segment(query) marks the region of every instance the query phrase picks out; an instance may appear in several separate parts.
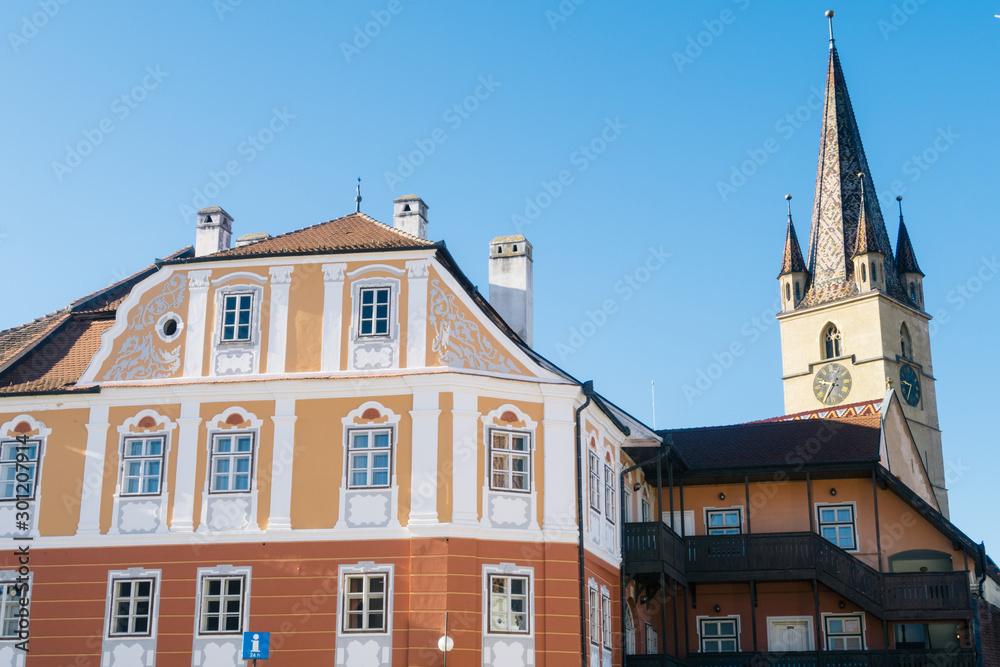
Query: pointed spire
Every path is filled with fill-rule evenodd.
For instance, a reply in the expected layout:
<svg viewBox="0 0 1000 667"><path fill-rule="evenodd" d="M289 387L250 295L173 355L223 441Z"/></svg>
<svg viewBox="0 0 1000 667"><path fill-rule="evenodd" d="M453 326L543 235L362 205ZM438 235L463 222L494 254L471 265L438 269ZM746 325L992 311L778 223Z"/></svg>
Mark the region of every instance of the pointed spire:
<svg viewBox="0 0 1000 667"><path fill-rule="evenodd" d="M355 199L356 205L356 209L355 213L360 213L360 204L362 200L360 189L361 178L358 176L358 183L356 191L356 195Z"/></svg>
<svg viewBox="0 0 1000 667"><path fill-rule="evenodd" d="M804 300L805 306L814 306L857 294L852 257L857 245L858 224L862 213L859 173L864 174L864 181L870 192L863 210L867 229L863 243L869 250L882 253L885 258L887 294L897 297L906 297L896 275L894 257L877 198L872 194L877 191L872 180L846 84L837 49L833 42L831 33L831 45L829 57L815 195L808 254L811 283Z"/></svg>
<svg viewBox="0 0 1000 667"><path fill-rule="evenodd" d="M875 252L881 252L878 247L877 241L874 236L872 226L869 222L869 216L867 212L864 181L864 173L859 173L858 178L861 183L861 196L860 211L858 219L858 226L853 256Z"/></svg>
<svg viewBox="0 0 1000 667"><path fill-rule="evenodd" d="M832 10L826 10L825 15L829 21L830 47L833 50L835 42L834 36L833 29L833 18L836 13Z"/></svg>
<svg viewBox="0 0 1000 667"><path fill-rule="evenodd" d="M902 196L897 196L897 200L899 207L899 228L896 249L897 267L900 274L907 273L917 273L924 276L917 262L903 217L901 206Z"/></svg>
<svg viewBox="0 0 1000 667"><path fill-rule="evenodd" d="M793 224L790 203L792 196L789 194L785 196L788 207L788 217L782 264L780 275L784 275L795 272L805 272L807 271Z"/></svg>

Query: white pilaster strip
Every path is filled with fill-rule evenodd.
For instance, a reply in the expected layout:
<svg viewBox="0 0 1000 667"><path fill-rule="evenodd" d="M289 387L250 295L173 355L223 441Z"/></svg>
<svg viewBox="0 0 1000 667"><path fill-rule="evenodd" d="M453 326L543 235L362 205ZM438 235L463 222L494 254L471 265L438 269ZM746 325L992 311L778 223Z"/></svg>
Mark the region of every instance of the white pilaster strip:
<svg viewBox="0 0 1000 667"><path fill-rule="evenodd" d="M577 533L576 512L576 476L569 472L575 469L575 433L574 396L579 390L576 386L553 388L542 386L542 392L545 397L543 422L544 470L543 529L547 534L551 532L561 533L566 532Z"/></svg>
<svg viewBox="0 0 1000 667"><path fill-rule="evenodd" d="M478 433L480 413L477 409L478 398L476 394L455 392L454 396L453 421L453 524L478 526L477 494L483 483L478 474Z"/></svg>
<svg viewBox="0 0 1000 667"><path fill-rule="evenodd" d="M77 535L100 534L100 508L104 478L105 457L107 441L109 405L105 404L92 405L86 427L88 432L83 481L81 492L81 501Z"/></svg>
<svg viewBox="0 0 1000 667"><path fill-rule="evenodd" d="M199 427L202 420L199 415L200 403L187 401L181 403L180 417L177 421L178 425L177 456L177 466L175 482L174 505L171 526L171 532L193 532L193 517L196 482L195 475L197 459Z"/></svg>
<svg viewBox="0 0 1000 667"><path fill-rule="evenodd" d="M291 530L290 509L292 490L294 448L294 429L296 420L294 399L275 399L275 415L271 417L274 424L274 432L271 475L270 513L267 526L267 531Z"/></svg>
<svg viewBox="0 0 1000 667"><path fill-rule="evenodd" d="M439 393L435 390L415 390L413 397L413 409L410 413L412 421L412 463L411 494L409 526L436 524L438 520L437 503L438 471L437 465L438 453Z"/></svg>
<svg viewBox="0 0 1000 667"><path fill-rule="evenodd" d="M343 295L344 289L344 274L347 267L345 263L323 264L324 280L324 299L321 360L321 372L332 372L341 370L342 364L341 356Z"/></svg>
<svg viewBox="0 0 1000 667"><path fill-rule="evenodd" d="M201 377L203 373L205 334L206 335L207 301L207 295L211 270L198 270L188 272L188 282L190 293L187 321L185 328L186 333L184 359L184 377Z"/></svg>
<svg viewBox="0 0 1000 667"><path fill-rule="evenodd" d="M294 267L290 266L276 266L268 268L271 277L270 284L270 305L269 328L267 358L267 373L283 373L285 369L287 344L289 292L291 277Z"/></svg>
<svg viewBox="0 0 1000 667"><path fill-rule="evenodd" d="M422 368L426 366L427 332L427 306L428 296L427 287L429 259L406 261L408 279L407 320L407 335L406 368Z"/></svg>

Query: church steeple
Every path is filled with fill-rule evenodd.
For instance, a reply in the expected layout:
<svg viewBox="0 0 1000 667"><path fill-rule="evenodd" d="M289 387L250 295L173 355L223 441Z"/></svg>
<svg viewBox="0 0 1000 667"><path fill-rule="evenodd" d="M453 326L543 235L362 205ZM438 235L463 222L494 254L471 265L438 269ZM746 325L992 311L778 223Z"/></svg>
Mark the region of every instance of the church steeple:
<svg viewBox="0 0 1000 667"><path fill-rule="evenodd" d="M859 172L858 177L861 183L861 194L860 211L858 217L858 223L852 260L854 267L854 280L859 294L876 289L885 291L886 277L884 266L885 255L880 251L868 210L867 199L865 195L864 174Z"/></svg>
<svg viewBox="0 0 1000 667"><path fill-rule="evenodd" d="M836 46L831 37L815 196L810 238L808 268L811 275L811 284L803 301L804 305L813 306L859 294L852 260L857 243L858 224L861 217L861 185L858 175L863 173L863 179L871 192L875 192ZM877 198L871 195L864 212L872 244L865 243L869 250L881 253L885 261L885 291L896 299L904 296L897 274L895 262Z"/></svg>
<svg viewBox="0 0 1000 667"><path fill-rule="evenodd" d="M785 196L788 206L788 218L781 270L779 276L782 304L782 309L786 311L794 309L801 300L808 282L808 274L793 224L790 206L791 194Z"/></svg>

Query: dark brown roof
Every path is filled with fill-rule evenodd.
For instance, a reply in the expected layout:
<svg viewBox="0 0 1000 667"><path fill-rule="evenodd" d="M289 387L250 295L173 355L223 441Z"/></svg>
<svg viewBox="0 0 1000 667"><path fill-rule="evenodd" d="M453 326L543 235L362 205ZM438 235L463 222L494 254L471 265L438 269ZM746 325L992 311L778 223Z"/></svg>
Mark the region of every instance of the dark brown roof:
<svg viewBox="0 0 1000 667"><path fill-rule="evenodd" d="M434 246L432 242L411 235L377 221L364 214L356 213L333 220L207 256L213 258L239 256L279 255L301 253L331 252L351 250L396 249Z"/></svg>
<svg viewBox="0 0 1000 667"><path fill-rule="evenodd" d="M806 272L807 270L797 238L791 216L789 216L786 232L786 239L783 253L782 266L779 276L795 272Z"/></svg>
<svg viewBox="0 0 1000 667"><path fill-rule="evenodd" d="M900 219L896 253L897 253L897 264L899 273L917 273L923 276L923 272L919 268L905 224L901 214Z"/></svg>
<svg viewBox="0 0 1000 667"><path fill-rule="evenodd" d="M0 364L3 364L27 347L38 340L69 317L69 308L37 318L30 322L0 332Z"/></svg>
<svg viewBox="0 0 1000 667"><path fill-rule="evenodd" d="M871 462L879 460L880 420L877 415L842 419L821 419L743 424L724 426L658 431L659 434L672 439L673 445L693 469L727 469L856 462Z"/></svg>
<svg viewBox="0 0 1000 667"><path fill-rule="evenodd" d="M53 390L75 385L100 347L102 333L113 326L114 319L88 320L74 320L70 321L0 379L0 394L4 393Z"/></svg>

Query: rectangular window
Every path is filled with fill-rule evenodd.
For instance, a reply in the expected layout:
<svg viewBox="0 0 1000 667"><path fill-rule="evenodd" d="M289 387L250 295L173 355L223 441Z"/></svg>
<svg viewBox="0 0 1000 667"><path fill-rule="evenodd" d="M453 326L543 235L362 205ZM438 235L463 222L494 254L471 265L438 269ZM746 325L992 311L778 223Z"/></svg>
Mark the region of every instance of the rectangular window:
<svg viewBox="0 0 1000 667"><path fill-rule="evenodd" d="M154 579L117 579L112 582L112 603L109 632L109 636L149 636L151 629L151 608L153 599Z"/></svg>
<svg viewBox="0 0 1000 667"><path fill-rule="evenodd" d="M822 505L817 508L819 534L834 544L846 550L856 550L856 543L854 505Z"/></svg>
<svg viewBox="0 0 1000 667"><path fill-rule="evenodd" d="M253 455L254 435L250 433L235 433L231 434L217 434L213 436L210 493L238 492L248 492L251 488L253 469Z"/></svg>
<svg viewBox="0 0 1000 667"><path fill-rule="evenodd" d="M609 597L603 594L601 599L602 621L602 638L604 647L610 649L612 645L611 601Z"/></svg>
<svg viewBox="0 0 1000 667"><path fill-rule="evenodd" d="M595 452L589 452L589 480L590 484L589 488L590 506L594 511L601 512L600 496L601 492L600 465L600 461Z"/></svg>
<svg viewBox="0 0 1000 667"><path fill-rule="evenodd" d="M608 521L615 524L615 495L614 472L610 466L605 465L604 473L605 515Z"/></svg>
<svg viewBox="0 0 1000 667"><path fill-rule="evenodd" d="M202 579L202 593L200 631L204 634L238 634L242 632L243 600L245 576L227 577L209 576Z"/></svg>
<svg viewBox="0 0 1000 667"><path fill-rule="evenodd" d="M364 288L360 290L360 302L359 331L361 336L388 336L390 319L390 288L386 287L378 288Z"/></svg>
<svg viewBox="0 0 1000 667"><path fill-rule="evenodd" d="M641 522L648 522L649 520L651 508L649 503L645 498L641 498Z"/></svg>
<svg viewBox="0 0 1000 667"><path fill-rule="evenodd" d="M344 632L386 632L386 618L387 575L383 573L374 574L350 574L345 576L344 611Z"/></svg>
<svg viewBox="0 0 1000 667"><path fill-rule="evenodd" d="M731 508L733 509L715 510L706 510L706 526L708 535L734 535L741 534L742 530L742 513L741 508Z"/></svg>
<svg viewBox="0 0 1000 667"><path fill-rule="evenodd" d="M652 625L648 623L645 623L645 646L647 655L654 655L659 653L658 644L658 635L653 629Z"/></svg>
<svg viewBox="0 0 1000 667"><path fill-rule="evenodd" d="M349 431L348 448L349 474L349 488L382 488L390 486L392 455L392 429L359 429Z"/></svg>
<svg viewBox="0 0 1000 667"><path fill-rule="evenodd" d="M738 644L737 637L737 618L723 618L719 619L700 619L700 630L701 652L736 652Z"/></svg>
<svg viewBox="0 0 1000 667"><path fill-rule="evenodd" d="M826 618L826 624L827 646L828 650L854 650L859 651L863 650L862 625L862 618L856 614L851 616L831 616Z"/></svg>
<svg viewBox="0 0 1000 667"><path fill-rule="evenodd" d="M14 583L0 583L0 638L5 639L18 638L18 630L20 602L21 597L19 585Z"/></svg>
<svg viewBox="0 0 1000 667"><path fill-rule="evenodd" d="M125 440L123 449L121 495L158 495L160 492L163 463L164 443L163 436L147 438L130 438Z"/></svg>
<svg viewBox="0 0 1000 667"><path fill-rule="evenodd" d="M601 635L600 626L599 593L596 588L589 588L589 618L590 640L592 644L599 645Z"/></svg>
<svg viewBox="0 0 1000 667"><path fill-rule="evenodd" d="M512 633L525 634L529 633L529 590L530 582L527 576L489 575L490 597L490 633Z"/></svg>
<svg viewBox="0 0 1000 667"><path fill-rule="evenodd" d="M494 430L491 434L491 489L524 492L530 492L530 435L525 433L509 432Z"/></svg>
<svg viewBox="0 0 1000 667"><path fill-rule="evenodd" d="M0 500L34 499L37 476L40 441L30 440L25 444L16 440L0 441Z"/></svg>
<svg viewBox="0 0 1000 667"><path fill-rule="evenodd" d="M251 329L253 306L253 294L247 293L231 293L223 296L222 330L221 338L222 342L248 342L252 340Z"/></svg>

